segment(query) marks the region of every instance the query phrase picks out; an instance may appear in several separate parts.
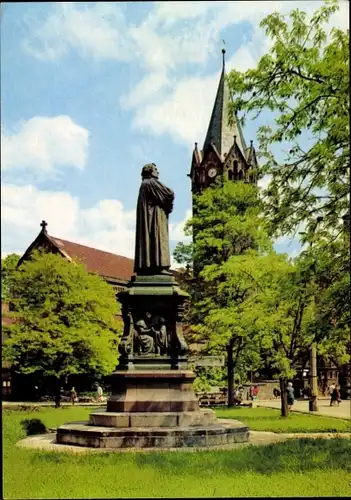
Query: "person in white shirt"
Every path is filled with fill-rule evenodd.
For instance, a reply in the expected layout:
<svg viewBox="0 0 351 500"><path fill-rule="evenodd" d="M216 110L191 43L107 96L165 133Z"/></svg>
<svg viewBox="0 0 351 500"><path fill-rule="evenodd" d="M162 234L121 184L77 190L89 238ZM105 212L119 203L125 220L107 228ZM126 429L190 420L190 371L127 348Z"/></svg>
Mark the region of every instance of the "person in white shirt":
<svg viewBox="0 0 351 500"><path fill-rule="evenodd" d="M102 402L103 396L103 391L100 385L97 388L97 398L98 402Z"/></svg>

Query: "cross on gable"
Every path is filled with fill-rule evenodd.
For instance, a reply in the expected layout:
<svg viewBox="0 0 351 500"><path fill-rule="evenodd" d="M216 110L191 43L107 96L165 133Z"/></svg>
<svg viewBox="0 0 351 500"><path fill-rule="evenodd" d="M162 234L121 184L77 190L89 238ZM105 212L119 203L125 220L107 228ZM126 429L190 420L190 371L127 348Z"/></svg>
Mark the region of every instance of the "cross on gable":
<svg viewBox="0 0 351 500"><path fill-rule="evenodd" d="M42 231L45 232L47 232L46 227L48 225L46 221L44 220L43 220L40 225L42 227Z"/></svg>

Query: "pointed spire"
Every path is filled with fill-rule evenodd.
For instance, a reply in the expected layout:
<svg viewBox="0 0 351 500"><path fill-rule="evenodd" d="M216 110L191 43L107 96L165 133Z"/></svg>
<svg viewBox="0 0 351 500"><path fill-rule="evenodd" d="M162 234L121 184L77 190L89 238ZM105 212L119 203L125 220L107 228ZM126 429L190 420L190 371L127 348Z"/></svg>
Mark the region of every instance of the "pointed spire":
<svg viewBox="0 0 351 500"><path fill-rule="evenodd" d="M230 93L226 78L225 69L225 50L223 47L222 52L222 70L216 96L209 125L204 143L203 152L211 142L212 142L223 159L224 157L224 153L228 153L233 143L233 136L237 135L237 143L244 156L245 154L246 146L240 124L235 114L233 124L229 126L228 122L229 116Z"/></svg>

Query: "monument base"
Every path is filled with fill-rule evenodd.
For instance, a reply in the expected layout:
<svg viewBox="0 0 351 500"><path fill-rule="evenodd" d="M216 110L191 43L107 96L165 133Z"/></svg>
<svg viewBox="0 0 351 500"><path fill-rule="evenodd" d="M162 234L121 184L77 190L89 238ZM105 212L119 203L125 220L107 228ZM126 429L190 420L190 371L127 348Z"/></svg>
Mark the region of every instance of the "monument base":
<svg viewBox="0 0 351 500"><path fill-rule="evenodd" d="M237 421L222 420L213 424L203 426L175 427L137 427L131 428L101 427L79 423L73 423L60 426L57 431L57 443L96 448L157 448L161 449L189 447L214 447L237 443L247 442L249 436L248 427Z"/></svg>
<svg viewBox="0 0 351 500"><path fill-rule="evenodd" d="M168 370L162 371L142 370L126 371L118 371L113 374L113 395L108 399L106 411L97 411L91 413L89 422L78 422L62 425L57 430L57 443L98 448L151 448L214 447L248 441L249 434L247 426L235 420L217 420L214 410L201 409L192 386L195 375L190 370Z"/></svg>

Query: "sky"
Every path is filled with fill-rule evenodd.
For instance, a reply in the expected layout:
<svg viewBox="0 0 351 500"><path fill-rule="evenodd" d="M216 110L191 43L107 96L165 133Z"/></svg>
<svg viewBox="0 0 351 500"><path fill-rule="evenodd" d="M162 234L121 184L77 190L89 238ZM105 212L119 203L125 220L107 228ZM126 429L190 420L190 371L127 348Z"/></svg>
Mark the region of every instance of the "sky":
<svg viewBox="0 0 351 500"><path fill-rule="evenodd" d="M272 11L288 12L297 6L311 14L321 6L323 1L297 1L168 2L30 3L1 3L1 215L2 257L13 252L22 254L40 231L40 221L47 220L49 234L103 250L134 258L135 209L142 165L152 162L157 164L162 182L175 191L175 206L170 218L171 251L178 241L186 241L183 231L184 223L191 216L190 165L195 140L202 146L206 133L221 71L222 47L225 40L227 70L234 68L241 71L255 67L261 56L269 50L269 42L258 23ZM333 16L331 25L346 29L348 25L348 0L340 0L340 11ZM299 250L299 243L284 236L275 243L276 250L294 256ZM244 131L246 141L255 140L257 128L266 121L264 113L258 121L246 123Z"/></svg>

